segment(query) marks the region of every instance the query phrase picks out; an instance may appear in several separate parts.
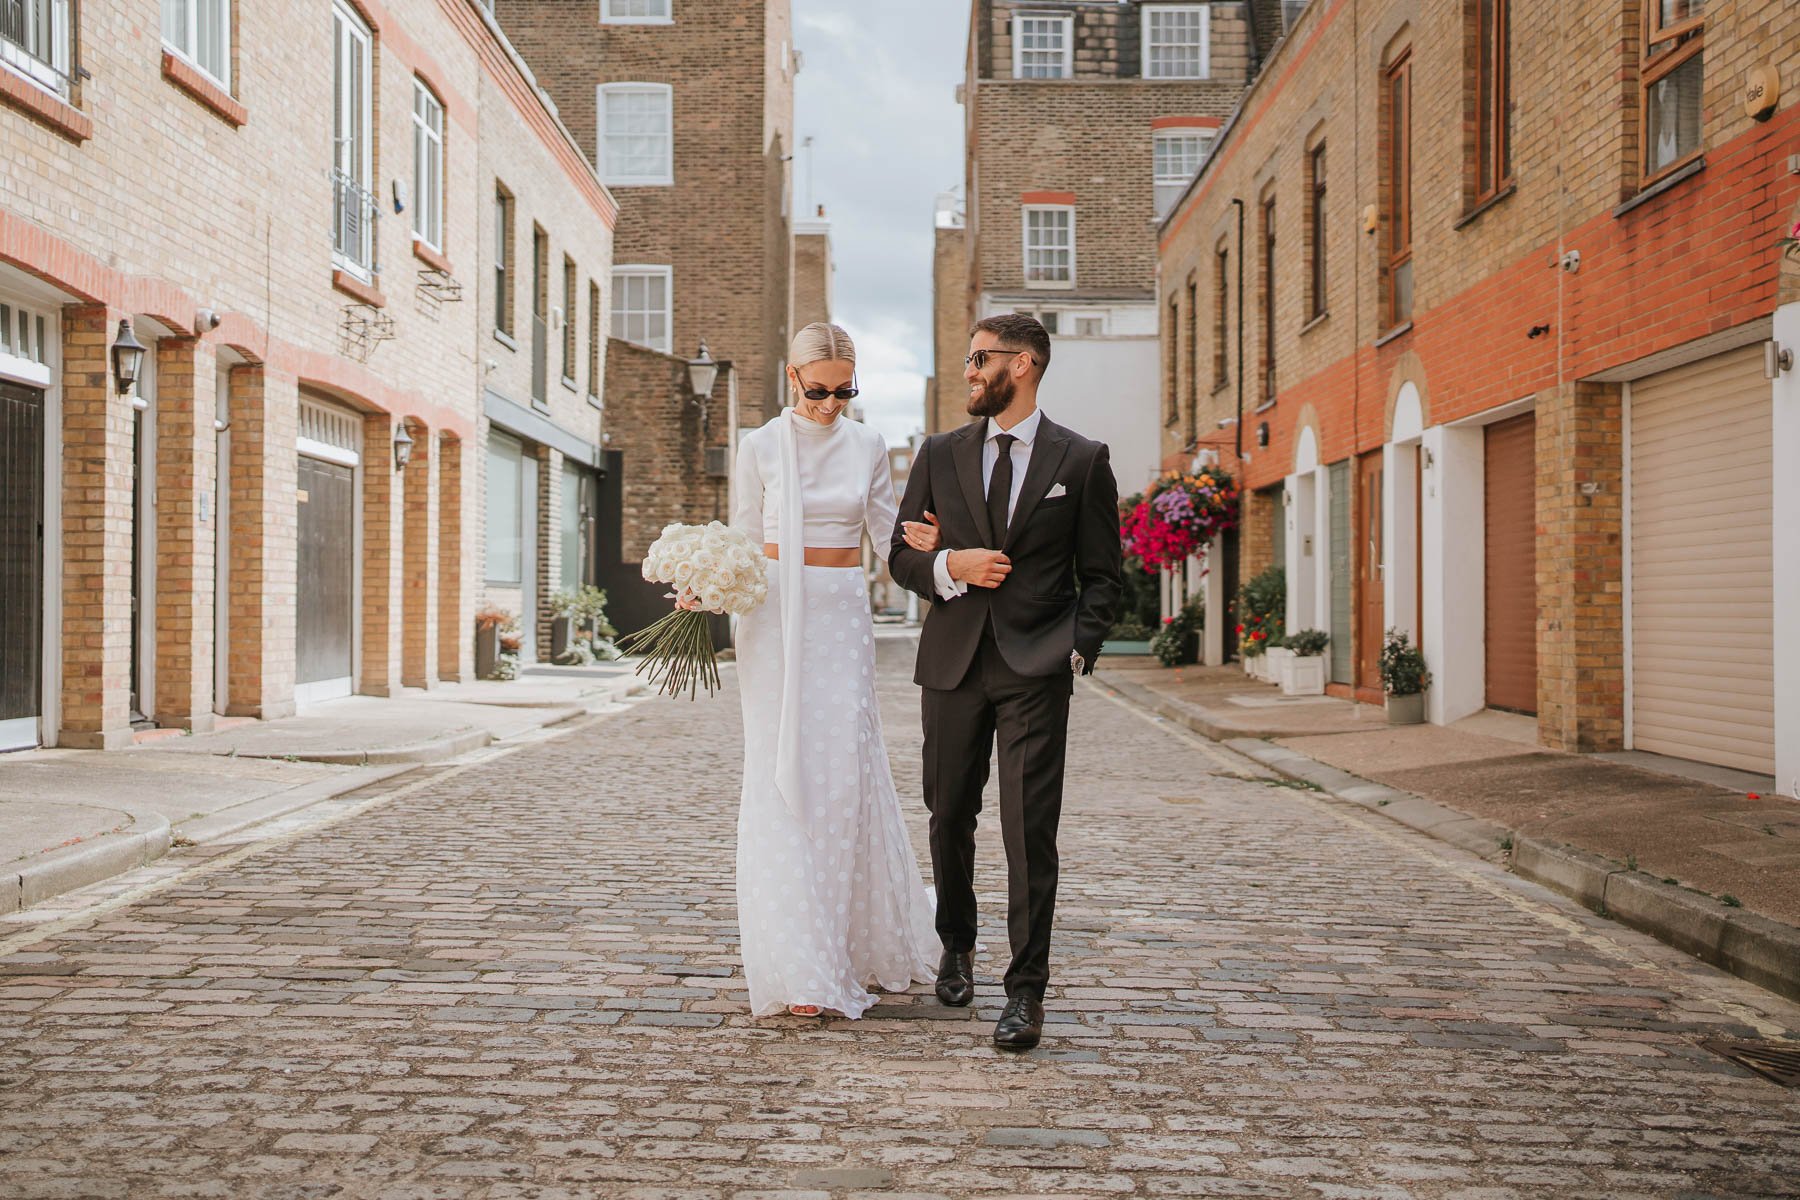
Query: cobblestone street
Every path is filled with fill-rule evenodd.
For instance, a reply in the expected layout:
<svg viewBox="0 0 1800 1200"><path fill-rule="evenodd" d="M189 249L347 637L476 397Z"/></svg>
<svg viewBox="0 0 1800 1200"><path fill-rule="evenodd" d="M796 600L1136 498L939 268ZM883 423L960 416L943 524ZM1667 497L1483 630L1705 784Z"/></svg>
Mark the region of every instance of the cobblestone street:
<svg viewBox="0 0 1800 1200"><path fill-rule="evenodd" d="M653 700L413 787L345 801L237 843L189 848L126 880L0 927L0 1195L11 1197L585 1197L1195 1195L1442 1197L1800 1195L1800 1098L1699 1048L1702 1037L1800 1036L1796 1008L1375 815L1251 776L1248 764L1085 685L1077 692L1048 1036L1039 1052L1004 1058L988 1042L1006 954L998 827L982 826L983 988L974 1011L941 1008L924 985L885 1000L862 1022L747 1018L736 967L732 865L739 747L736 693L699 703ZM882 639L884 719L915 844L925 862L910 639Z"/></svg>

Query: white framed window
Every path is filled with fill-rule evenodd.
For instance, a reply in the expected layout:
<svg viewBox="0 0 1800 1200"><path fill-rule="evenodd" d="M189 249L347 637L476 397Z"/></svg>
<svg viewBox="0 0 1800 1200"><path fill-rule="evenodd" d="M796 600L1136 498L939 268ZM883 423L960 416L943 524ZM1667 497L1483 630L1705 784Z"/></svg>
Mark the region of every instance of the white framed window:
<svg viewBox="0 0 1800 1200"><path fill-rule="evenodd" d="M612 336L667 353L672 348L672 270L669 266L629 265L614 268L611 325Z"/></svg>
<svg viewBox="0 0 1800 1200"><path fill-rule="evenodd" d="M1066 14L1020 14L1013 19L1013 74L1015 78L1058 79L1072 77L1073 16Z"/></svg>
<svg viewBox="0 0 1800 1200"><path fill-rule="evenodd" d="M414 182L413 231L418 240L440 253L443 249L444 171L444 106L423 80L415 78L413 118Z"/></svg>
<svg viewBox="0 0 1800 1200"><path fill-rule="evenodd" d="M231 91L231 0L162 0L162 25L163 45L192 63L227 91Z"/></svg>
<svg viewBox="0 0 1800 1200"><path fill-rule="evenodd" d="M1146 5L1142 10L1142 56L1144 77L1148 79L1202 79L1210 77L1210 7L1202 4Z"/></svg>
<svg viewBox="0 0 1800 1200"><path fill-rule="evenodd" d="M672 24L671 0L600 0L601 12L600 19L603 24Z"/></svg>
<svg viewBox="0 0 1800 1200"><path fill-rule="evenodd" d="M598 92L600 178L607 184L630 186L672 186L672 88L668 85L644 83L615 83L600 85Z"/></svg>
<svg viewBox="0 0 1800 1200"><path fill-rule="evenodd" d="M1028 205L1023 208L1023 251L1025 284L1030 287L1070 287L1075 282L1075 209L1070 205Z"/></svg>
<svg viewBox="0 0 1800 1200"><path fill-rule="evenodd" d="M66 100L72 95L72 36L70 0L5 0L0 6L0 62L38 86Z"/></svg>
<svg viewBox="0 0 1800 1200"><path fill-rule="evenodd" d="M1096 337L1105 336L1107 329L1106 317L1104 313L1072 313L1069 318L1073 335L1081 337Z"/></svg>
<svg viewBox="0 0 1800 1200"><path fill-rule="evenodd" d="M346 3L336 0L331 8L334 29L333 154L332 176L334 185L334 259L341 267L366 278L375 270L375 224L378 208L370 187L373 174L371 128L370 124L372 40L370 31Z"/></svg>
<svg viewBox="0 0 1800 1200"><path fill-rule="evenodd" d="M1156 217L1160 219L1168 213L1204 162L1209 153L1214 135L1212 131L1193 128L1178 128L1155 131L1153 135L1153 181Z"/></svg>

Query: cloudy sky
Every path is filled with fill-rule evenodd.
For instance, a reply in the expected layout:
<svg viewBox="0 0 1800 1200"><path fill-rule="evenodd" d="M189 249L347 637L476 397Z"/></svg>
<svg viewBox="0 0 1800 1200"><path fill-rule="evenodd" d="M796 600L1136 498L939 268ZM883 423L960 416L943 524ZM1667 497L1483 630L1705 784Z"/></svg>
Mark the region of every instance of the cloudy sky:
<svg viewBox="0 0 1800 1200"><path fill-rule="evenodd" d="M835 257L834 316L857 340L860 384L868 421L896 444L923 426L923 386L931 361L931 272L935 196L962 183L962 112L953 95L962 78L969 6L967 0L910 0L903 4L873 4L866 0L793 0L797 46L806 58L796 82L796 134L811 139L811 202L825 204L831 224ZM802 150L796 164L797 200L808 202L808 154Z"/></svg>

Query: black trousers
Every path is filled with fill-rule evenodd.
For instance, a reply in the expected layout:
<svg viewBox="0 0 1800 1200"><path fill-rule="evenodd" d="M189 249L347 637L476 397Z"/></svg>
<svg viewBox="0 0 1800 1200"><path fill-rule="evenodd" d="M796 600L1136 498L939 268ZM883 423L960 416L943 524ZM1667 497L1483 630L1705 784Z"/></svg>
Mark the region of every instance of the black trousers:
<svg viewBox="0 0 1800 1200"><path fill-rule="evenodd" d="M1003 982L1008 995L1027 991L1041 1000L1049 977L1049 949L1058 877L1057 837L1063 789L1072 675L1032 677L1018 675L1005 662L989 631L985 633L969 670L954 690L923 689L923 789L930 816L930 842L938 899L936 926L946 951L972 952L976 944L977 912L974 882L975 835L993 747L998 743L1001 829L1008 862L1008 927L1012 958Z"/></svg>

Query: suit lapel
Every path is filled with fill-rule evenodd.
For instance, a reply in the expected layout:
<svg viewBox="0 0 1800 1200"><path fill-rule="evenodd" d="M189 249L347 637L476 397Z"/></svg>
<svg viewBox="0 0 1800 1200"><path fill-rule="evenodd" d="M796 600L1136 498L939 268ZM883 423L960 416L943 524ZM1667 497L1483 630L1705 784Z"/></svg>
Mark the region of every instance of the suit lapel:
<svg viewBox="0 0 1800 1200"><path fill-rule="evenodd" d="M1045 417L1040 419L1040 425L1019 497L1008 526L1007 546L1001 546L1003 551L1015 541L1052 485L1067 451L1069 439L1066 431Z"/></svg>
<svg viewBox="0 0 1800 1200"><path fill-rule="evenodd" d="M984 546L993 546L996 540L988 518L985 494L982 484L983 433L988 422L983 420L966 426L957 434L952 456L963 495L971 516L982 535Z"/></svg>

